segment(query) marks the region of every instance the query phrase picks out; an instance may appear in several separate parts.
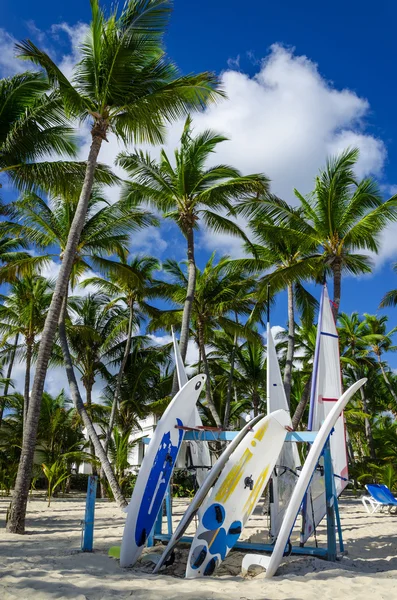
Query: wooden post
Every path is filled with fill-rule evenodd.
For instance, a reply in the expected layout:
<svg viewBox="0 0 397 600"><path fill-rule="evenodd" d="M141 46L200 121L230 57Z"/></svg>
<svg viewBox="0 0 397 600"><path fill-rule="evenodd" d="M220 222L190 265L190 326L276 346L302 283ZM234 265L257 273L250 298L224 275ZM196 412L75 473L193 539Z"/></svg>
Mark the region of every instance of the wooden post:
<svg viewBox="0 0 397 600"><path fill-rule="evenodd" d="M94 525L95 505L98 476L89 475L88 480L87 494L86 501L85 518L83 522L82 540L81 549L84 552L93 552L93 539Z"/></svg>

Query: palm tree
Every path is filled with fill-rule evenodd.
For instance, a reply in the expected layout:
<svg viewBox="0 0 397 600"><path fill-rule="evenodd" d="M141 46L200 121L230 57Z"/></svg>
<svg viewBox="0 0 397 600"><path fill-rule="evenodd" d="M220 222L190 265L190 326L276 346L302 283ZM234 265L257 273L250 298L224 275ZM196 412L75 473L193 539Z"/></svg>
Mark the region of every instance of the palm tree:
<svg viewBox="0 0 397 600"><path fill-rule="evenodd" d="M186 284L180 341L181 356L185 361L187 349L190 323L196 286L195 239L194 233L201 219L206 227L216 232L225 232L239 236L244 236L238 225L219 213L226 210L233 215L232 203L235 199L251 196L267 190L268 180L262 175L252 175L242 176L238 170L228 165L206 166L209 158L219 144L228 139L210 130L194 135L192 131L192 119L187 117L182 135L179 148L175 150L174 165L163 149L158 162L152 160L149 154L139 151L132 154L120 154L119 164L125 168L132 179L125 187L124 194L131 202L145 201L160 210L165 218L172 219L178 226L186 240L187 247L188 276ZM177 380L174 376L173 394L177 391Z"/></svg>
<svg viewBox="0 0 397 600"><path fill-rule="evenodd" d="M264 201L256 209L265 217L270 216L278 226L282 224L291 230L291 235L295 235L304 242L304 247L315 247L317 251L312 253L312 262L318 265L317 276L321 278L323 274L331 274L333 278L334 293L333 304L334 318L338 314L341 298L341 281L343 271L355 275L371 271L371 261L368 255L356 253L360 248L377 253L379 249L379 234L389 222L397 219L397 196L384 201L377 185L373 179L367 178L358 182L354 174L354 168L360 155L358 149L348 149L336 157L328 160L325 168L316 179L314 191L306 198L295 189L296 195L300 201L302 210L298 211L279 199L272 197ZM253 201L252 210L256 208Z"/></svg>
<svg viewBox="0 0 397 600"><path fill-rule="evenodd" d="M383 308L397 305L397 290L395 289L386 293L383 297L379 306L381 308ZM397 263L394 263L393 268L394 272L397 272Z"/></svg>
<svg viewBox="0 0 397 600"><path fill-rule="evenodd" d="M206 393L206 402L216 426L221 426L220 418L212 398L210 379L210 371L207 358L206 345L211 343L213 332L220 327L225 331L233 333L247 334L246 327L235 322L234 313L248 316L253 308L253 293L255 286L255 280L245 276L243 271L237 272L231 260L227 257L222 257L218 263L214 264L213 254L202 271L196 268L196 288L192 310L192 325L193 335L198 347L204 371L207 376ZM168 259L163 266L165 272L172 276L173 283L165 282L157 287L160 294L177 305L184 306L188 276L177 262ZM150 328L169 327L173 325L183 325L184 308L169 311L163 311L162 315L152 321Z"/></svg>
<svg viewBox="0 0 397 600"><path fill-rule="evenodd" d="M42 332L52 296L53 290L53 283L44 278L37 275L31 275L15 281L11 284L10 292L5 295L0 295L0 330L3 334L3 343L9 339L20 335L24 340L19 352L23 352L25 359L24 412L24 423L26 423L27 413L29 404L30 382L31 364L38 335Z"/></svg>
<svg viewBox="0 0 397 600"><path fill-rule="evenodd" d="M246 247L247 252L251 251L254 255L253 259L242 259L235 261L237 265L254 272L265 272L258 282L256 316L259 317L262 310L270 297L287 288L288 310L288 341L284 373L284 385L288 405L290 402L295 340L295 319L296 305L306 321L311 321L317 304L313 296L302 286L302 281L315 278L318 260L312 256L314 248L312 241L306 236L291 232L288 228L279 226L271 215L264 215L260 209L262 199L258 198L255 203L242 201L237 207L237 211L245 216L252 216L249 223L253 236L253 243ZM268 194L262 198L267 203L269 198L274 198L276 202L282 202ZM302 210L290 207L291 211L301 216Z"/></svg>
<svg viewBox="0 0 397 600"><path fill-rule="evenodd" d="M345 367L344 372L352 371L354 381L364 376L372 376L373 372L373 365L371 359L368 355L367 349L373 340L372 336L368 334L366 322L360 319L358 313L354 312L350 316L345 313L339 314L338 329L341 352L341 362ZM360 392L363 411L366 415L364 420L366 437L371 456L371 458L375 458L375 449L371 421L368 417L369 413L369 405L367 395L366 397L367 388Z"/></svg>
<svg viewBox="0 0 397 600"><path fill-rule="evenodd" d="M386 352L394 352L397 350L397 346L393 345L391 337L397 332L397 326L388 332L386 332L386 324L388 320L387 316L378 317L364 312L364 316L366 325L366 335L371 338L369 341L369 352L373 354L376 358L387 388L393 399L394 403L393 412L397 413L397 395L393 388L386 372L382 356Z"/></svg>
<svg viewBox="0 0 397 600"><path fill-rule="evenodd" d="M266 400L266 349L262 341L259 339L254 341L247 341L236 348L236 367L235 384L239 399L245 397L250 399L250 403L255 417L258 415L261 408L261 404Z"/></svg>
<svg viewBox="0 0 397 600"><path fill-rule="evenodd" d="M56 192L61 190L70 189L77 177L81 180L84 164L75 162L51 161L39 161L50 153L74 157L77 152L77 140L73 129L67 123L58 94L50 92L51 84L42 72L26 72L0 81L0 174L8 176L13 185L21 190L40 188L47 192Z"/></svg>
<svg viewBox="0 0 397 600"><path fill-rule="evenodd" d="M103 254L116 254L122 259L127 251L130 232L157 222L148 212L137 209L131 210L122 202L108 203L102 195L99 187L95 186L90 198L84 224L75 256L70 277L70 283L73 290L81 277L95 267L101 268L105 260ZM23 220L18 232L27 240L36 246L39 251L50 249L51 253L39 255L42 263L56 257L62 261L64 256L70 230L78 204L78 196L61 197L55 196L48 205L38 194L30 193L24 195L15 205L15 214ZM102 447L94 429L88 422L90 414L86 412L82 400L78 396L77 381L72 387L72 397L77 409L83 411L81 415L86 421L85 426L93 434L92 443L96 449L96 454L105 459L107 454L102 454ZM121 498L120 489L113 489L114 498ZM106 472L112 477L110 465L108 461ZM113 485L118 484L113 476ZM66 303L68 294L63 298ZM68 344L65 337L63 343ZM68 368L70 375L72 367Z"/></svg>
<svg viewBox="0 0 397 600"><path fill-rule="evenodd" d="M139 326L145 317L152 317L157 313L156 309L147 303L147 299L155 295L153 275L154 271L160 269L159 261L152 257L135 257L129 262L115 262L104 258L97 259L97 263L106 272L108 278L94 277L86 279L81 285L86 286L95 286L100 291L110 296L114 305L124 304L128 311L127 337L123 354L116 380L112 408L104 444L104 448L106 453L113 428L116 416L121 386L128 357L130 353L133 333L135 328Z"/></svg>
<svg viewBox="0 0 397 600"><path fill-rule="evenodd" d="M164 121L171 121L215 98L216 78L209 74L179 77L173 64L166 60L162 42L170 7L169 3L162 0L128 0L119 15L116 8L108 19L100 8L98 0L91 0L92 18L90 29L81 47L82 58L74 70L72 84L46 53L27 40L17 46L20 56L43 68L52 86L61 97L66 114L84 121L91 120L91 143L83 185L69 234L51 305L41 339L23 446L14 495L7 527L10 532L23 533L29 487L40 406L49 359L82 229L84 224L101 145L111 131L123 142L138 141L161 142L164 134ZM72 368L69 364L68 372L72 377ZM67 353L65 338L62 346Z"/></svg>

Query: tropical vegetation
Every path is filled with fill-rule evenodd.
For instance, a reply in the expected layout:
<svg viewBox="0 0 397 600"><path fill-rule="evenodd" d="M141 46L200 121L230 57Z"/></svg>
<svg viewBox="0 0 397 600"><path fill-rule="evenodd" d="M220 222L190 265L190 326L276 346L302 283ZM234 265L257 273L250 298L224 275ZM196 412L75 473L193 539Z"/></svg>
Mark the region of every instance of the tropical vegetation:
<svg viewBox="0 0 397 600"><path fill-rule="evenodd" d="M380 234L397 216L397 198L384 198L374 178L357 179L358 150L350 147L321 166L310 195L296 194L292 205L274 195L268 177L262 173L242 173L232 165L218 164L215 153L226 140L221 132L195 130L194 112L223 97L217 78L213 74L180 75L165 53L163 42L171 5L165 0L132 0L106 14L97 0L91 0L92 19L71 79L67 78L48 54L27 39L16 46L20 57L30 62L31 70L0 81L0 176L13 184L16 197L1 206L0 275L0 492L8 495L13 491L7 526L11 533L24 533L29 492L45 486L49 504L54 495L72 490L74 476L83 464L100 476L101 492L123 507L133 486L137 464L133 464L143 418L160 418L177 388L169 334L173 326L180 337L181 353L191 372L205 372L207 385L198 405L205 426L239 429L244 418L266 410L266 319L274 302L285 303L285 322L275 338L294 428L306 428L315 343L317 301L324 278L332 283L334 316L339 330L343 386L365 376L369 380L346 409L350 471L357 484L373 480L397 487L397 378L388 361L397 347L392 340L397 330L381 310L397 303L397 291L391 291L382 299L378 314L346 313L342 279L372 272L371 255L380 251ZM221 234L237 236L242 244L239 258L203 252L204 236ZM164 224L170 228L172 239L163 255L138 248L140 235ZM127 147L116 158L124 179L98 161L103 143L113 135ZM167 124L179 119L183 125L179 144L172 155L163 148ZM77 161L77 122L89 125L87 161ZM159 153L138 148L143 143L160 146ZM117 186L118 197L108 200L108 186Z"/></svg>

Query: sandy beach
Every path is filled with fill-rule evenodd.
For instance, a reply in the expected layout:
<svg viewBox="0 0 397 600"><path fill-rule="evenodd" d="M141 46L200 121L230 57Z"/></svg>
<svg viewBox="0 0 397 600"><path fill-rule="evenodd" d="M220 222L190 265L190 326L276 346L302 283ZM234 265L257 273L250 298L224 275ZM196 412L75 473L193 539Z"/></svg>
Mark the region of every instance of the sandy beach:
<svg viewBox="0 0 397 600"><path fill-rule="evenodd" d="M200 600L229 598L239 600L315 600L368 598L379 600L397 598L397 516L386 514L367 515L358 499L346 498L341 501L341 514L347 555L335 563L307 557L292 557L284 559L276 577L269 581L264 579L262 573L250 574L245 578L240 575L242 552L231 552L216 576L198 581L182 579L188 550L182 548L178 551L176 563L163 574L155 576L151 575L152 566L147 555L162 548L147 550L141 563L133 569L120 569L118 561L107 556L109 547L120 543L123 528L124 516L113 503L97 501L93 553L80 553L81 521L84 516L84 501L82 497L54 499L49 509L41 496L35 496L28 504L26 535L22 537L6 534L4 528L4 517L10 498L0 498L1 515L0 550L0 596L2 600L26 599L38 600L72 598L76 600L109 600L114 598ZM266 518L255 514L244 532L244 537L259 541L263 537L259 532L266 524ZM182 514L186 502L177 498L174 509L176 518ZM319 546L324 543L324 528L320 527L318 533Z"/></svg>

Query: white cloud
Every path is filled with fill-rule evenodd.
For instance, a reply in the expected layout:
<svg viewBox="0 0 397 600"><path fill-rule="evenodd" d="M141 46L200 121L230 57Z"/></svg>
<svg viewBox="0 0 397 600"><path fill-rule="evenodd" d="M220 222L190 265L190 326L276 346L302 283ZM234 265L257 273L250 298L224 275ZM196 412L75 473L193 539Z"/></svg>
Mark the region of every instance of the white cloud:
<svg viewBox="0 0 397 600"><path fill-rule="evenodd" d="M26 62L16 58L16 54L15 45L18 41L13 36L4 29L0 27L0 77L7 77L27 70L28 66Z"/></svg>
<svg viewBox="0 0 397 600"><path fill-rule="evenodd" d="M381 175L386 155L385 147L382 141L365 132L365 117L369 110L369 102L348 89L338 90L320 74L316 65L306 57L295 55L292 50L273 44L267 58L262 61L259 72L252 78L235 70L227 70L222 75L222 85L229 99L209 107L203 114L193 116L196 130L211 128L228 135L230 141L220 144L212 162L227 162L237 167L244 173L263 172L272 180L272 191L291 203L296 201L292 191L295 186L304 195L312 189L314 177L329 155L353 145L360 147L360 158L357 168L357 176L362 177L370 174ZM241 241L225 236L214 236L207 232L204 236L204 243L210 249L217 248L232 255L241 252Z"/></svg>
<svg viewBox="0 0 397 600"><path fill-rule="evenodd" d="M80 60L80 50L81 44L87 34L89 27L86 23L79 22L75 25L72 26L67 23L64 22L52 25L51 32L54 39L58 39L59 33L65 33L68 37L71 47L71 52L64 55L58 65L64 74L70 79L72 78L72 73L74 65Z"/></svg>

